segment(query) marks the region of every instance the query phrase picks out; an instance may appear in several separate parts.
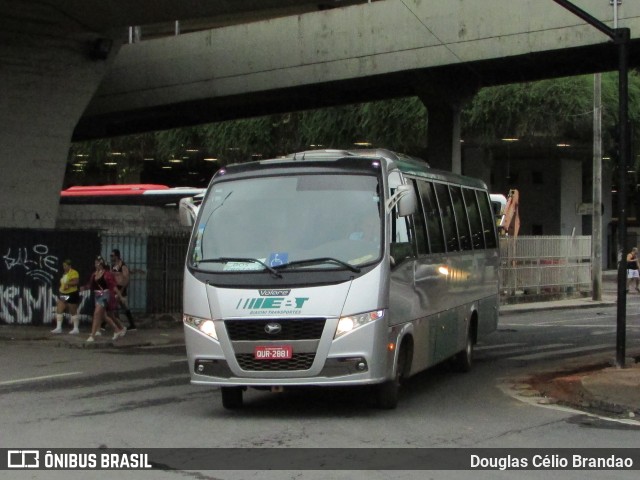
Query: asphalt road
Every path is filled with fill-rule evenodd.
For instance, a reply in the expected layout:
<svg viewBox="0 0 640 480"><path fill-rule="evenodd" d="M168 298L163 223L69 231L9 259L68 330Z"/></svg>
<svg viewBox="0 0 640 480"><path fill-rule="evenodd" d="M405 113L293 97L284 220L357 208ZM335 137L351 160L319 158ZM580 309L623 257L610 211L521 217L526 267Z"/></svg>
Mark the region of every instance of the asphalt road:
<svg viewBox="0 0 640 480"><path fill-rule="evenodd" d="M640 426L592 418L578 412L538 406L515 399L500 388L506 379L563 363L580 356L609 351L615 356L615 307L502 315L499 329L477 347L475 368L468 374L453 373L445 364L410 379L404 387L398 408L389 412L372 407L368 389L303 389L278 394L251 389L245 395L245 408L236 412L222 409L219 390L189 385L184 347L101 350L57 348L42 342L1 342L0 391L1 447L6 448L78 448L311 447L356 448L379 447L559 448L638 447L640 436ZM549 471L505 472L398 472L321 471L317 472L179 471L118 473L119 478L216 479L261 478L420 478L549 478ZM12 478L113 478L115 472L29 472L12 472ZM628 300L628 344L640 344L640 303L640 294ZM552 474L558 478L637 478L637 472L603 471L565 471Z"/></svg>

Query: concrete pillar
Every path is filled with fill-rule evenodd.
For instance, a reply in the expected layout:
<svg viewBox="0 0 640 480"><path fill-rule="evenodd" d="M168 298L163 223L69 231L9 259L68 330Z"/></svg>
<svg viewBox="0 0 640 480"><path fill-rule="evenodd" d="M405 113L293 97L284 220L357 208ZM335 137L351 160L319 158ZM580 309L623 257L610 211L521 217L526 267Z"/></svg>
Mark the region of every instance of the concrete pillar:
<svg viewBox="0 0 640 480"><path fill-rule="evenodd" d="M87 31L70 17L63 15L52 5L46 3L0 0L0 122L0 228L51 228L55 226L59 200L72 133L76 124L94 93L118 47L103 34Z"/></svg>
<svg viewBox="0 0 640 480"><path fill-rule="evenodd" d="M425 104L428 112L427 149L427 160L431 167L454 172L460 174L460 153L459 144L460 140L459 119L459 112L456 112L453 106L439 102L430 102ZM454 146L457 139L457 152ZM459 126L456 133L456 124Z"/></svg>
<svg viewBox="0 0 640 480"><path fill-rule="evenodd" d="M454 173L462 173L461 144L461 121L460 117L463 105L472 98L478 87L471 81L462 81L456 78L430 76L426 73L419 77L416 87L416 93L427 108L427 162L434 168L450 171Z"/></svg>
<svg viewBox="0 0 640 480"><path fill-rule="evenodd" d="M582 163L580 160L566 159L561 159L560 204L560 235L571 235L573 232L576 235L582 235L582 218L577 212L576 206L582 202Z"/></svg>

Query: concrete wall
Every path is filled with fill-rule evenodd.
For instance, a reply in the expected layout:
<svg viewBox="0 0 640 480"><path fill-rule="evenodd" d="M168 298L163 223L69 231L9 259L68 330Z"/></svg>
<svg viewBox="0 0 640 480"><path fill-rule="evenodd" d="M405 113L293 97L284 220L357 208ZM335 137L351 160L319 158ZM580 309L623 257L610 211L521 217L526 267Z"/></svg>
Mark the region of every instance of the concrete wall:
<svg viewBox="0 0 640 480"><path fill-rule="evenodd" d="M71 137L77 121L92 97L107 68L107 61L90 59L93 43L100 35L86 31L71 18L61 14L54 8L43 3L0 0L0 124L0 227L27 228L53 228L56 220L59 192L62 186Z"/></svg>
<svg viewBox="0 0 640 480"><path fill-rule="evenodd" d="M123 205L60 205L56 229L72 229L95 230L101 231L107 234L128 235L160 235L166 233L191 231L189 227L184 227L179 224L178 209L166 207Z"/></svg>

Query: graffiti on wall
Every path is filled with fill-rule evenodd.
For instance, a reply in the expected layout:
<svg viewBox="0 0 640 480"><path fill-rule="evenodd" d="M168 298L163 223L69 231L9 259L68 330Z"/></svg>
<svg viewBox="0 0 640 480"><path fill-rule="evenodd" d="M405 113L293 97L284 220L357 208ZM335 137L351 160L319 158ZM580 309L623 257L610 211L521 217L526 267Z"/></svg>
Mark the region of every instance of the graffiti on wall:
<svg viewBox="0 0 640 480"><path fill-rule="evenodd" d="M25 288L19 285L0 285L0 317L5 323L12 324L46 324L51 323L54 318L55 312L55 306L58 300L58 296L53 289L43 284L38 289L30 288ZM92 310L93 306L93 302L88 292L81 293L81 302L79 306L79 312L82 312L84 317L90 316L87 312Z"/></svg>
<svg viewBox="0 0 640 480"><path fill-rule="evenodd" d="M26 247L20 247L12 251L11 246L3 257L6 269L9 273L13 268L23 269L27 276L42 281L43 283L51 285L59 270L58 266L59 262L58 257L50 254L48 245L38 244L30 248Z"/></svg>
<svg viewBox="0 0 640 480"><path fill-rule="evenodd" d="M67 258L72 259L74 268L80 272L81 278L88 278L93 265L93 259L100 246L100 241L96 232L25 230L8 229L0 231L0 322L10 324L29 324L38 325L51 323L55 315L55 308L58 298L59 279L62 275L62 261ZM82 295L79 313L86 315L93 305L89 295Z"/></svg>

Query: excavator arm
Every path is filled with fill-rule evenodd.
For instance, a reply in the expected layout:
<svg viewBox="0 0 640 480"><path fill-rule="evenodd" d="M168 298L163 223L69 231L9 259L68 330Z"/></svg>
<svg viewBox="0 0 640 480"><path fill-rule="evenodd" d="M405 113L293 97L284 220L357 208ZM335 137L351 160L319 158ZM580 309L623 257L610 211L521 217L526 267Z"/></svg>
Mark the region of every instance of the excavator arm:
<svg viewBox="0 0 640 480"><path fill-rule="evenodd" d="M517 238L520 226L519 209L519 191L516 189L511 189L507 197L507 202L499 225L500 235Z"/></svg>

